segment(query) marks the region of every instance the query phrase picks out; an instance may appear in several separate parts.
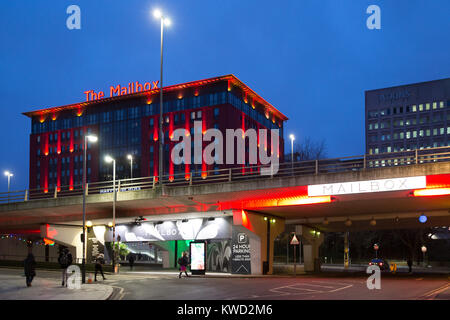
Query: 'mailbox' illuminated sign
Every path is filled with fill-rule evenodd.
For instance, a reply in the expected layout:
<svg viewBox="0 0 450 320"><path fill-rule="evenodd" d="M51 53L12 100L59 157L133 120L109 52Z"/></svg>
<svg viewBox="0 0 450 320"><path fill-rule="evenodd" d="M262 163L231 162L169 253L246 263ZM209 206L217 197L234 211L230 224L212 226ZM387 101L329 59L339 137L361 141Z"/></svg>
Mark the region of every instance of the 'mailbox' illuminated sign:
<svg viewBox="0 0 450 320"><path fill-rule="evenodd" d="M416 177L409 177L401 178L385 179L362 181L338 183L314 185L308 185L308 196L315 196L338 195L362 193L393 191L426 188L426 176L418 176Z"/></svg>
<svg viewBox="0 0 450 320"><path fill-rule="evenodd" d="M128 83L128 87L119 85L115 86L110 86L110 97L123 95L140 92L150 90L158 89L159 81L152 81L152 83L148 82L142 84L138 81L134 82ZM86 101L98 100L104 98L104 91L99 91L98 93L93 90L88 90L83 93L86 95Z"/></svg>

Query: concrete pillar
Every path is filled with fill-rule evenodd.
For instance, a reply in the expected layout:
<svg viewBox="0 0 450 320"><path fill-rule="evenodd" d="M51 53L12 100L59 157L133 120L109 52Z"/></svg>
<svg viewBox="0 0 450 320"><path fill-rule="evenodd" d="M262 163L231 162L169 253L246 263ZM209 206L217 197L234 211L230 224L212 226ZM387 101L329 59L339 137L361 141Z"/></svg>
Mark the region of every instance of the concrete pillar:
<svg viewBox="0 0 450 320"><path fill-rule="evenodd" d="M251 255L251 274L261 274L263 270L263 262L268 261L269 268L267 274L273 274L273 263L274 241L277 236L285 230L285 223L283 219L268 216L266 220L263 215L242 210L233 210L233 229L245 231L249 236Z"/></svg>
<svg viewBox="0 0 450 320"><path fill-rule="evenodd" d="M324 240L324 234L316 230L306 226L302 225L295 226L296 234L301 235L302 239L303 252L304 260L304 270L307 272L313 272L311 271L320 272L319 248Z"/></svg>

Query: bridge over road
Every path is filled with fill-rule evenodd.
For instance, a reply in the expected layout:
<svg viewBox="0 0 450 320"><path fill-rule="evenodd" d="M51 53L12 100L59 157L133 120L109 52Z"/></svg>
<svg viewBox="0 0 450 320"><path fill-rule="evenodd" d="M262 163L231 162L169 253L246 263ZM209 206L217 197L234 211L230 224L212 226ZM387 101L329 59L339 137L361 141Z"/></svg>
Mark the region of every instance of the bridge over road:
<svg viewBox="0 0 450 320"><path fill-rule="evenodd" d="M235 219L244 212L255 225L259 225L258 220L273 221L280 225L278 233L283 231L285 223L299 225L299 233L308 234L311 230L332 231L404 228L415 228L423 226L450 226L450 164L447 160L449 152L413 156L402 162L389 162L392 158L372 160L361 157L283 164L276 176L260 176L257 168L232 169L217 173L211 173L196 180L193 176L165 181L161 188L154 177L122 180L117 188L116 216L118 223L132 221L140 215L151 221L184 217L203 217L216 216L218 212L233 212L234 223L243 224L242 219ZM9 194L10 203L0 204L0 232L12 232L18 229L39 229L41 224L82 223L82 190L66 191L62 189L37 195L30 191ZM87 217L94 222L112 220L113 185L111 181L100 184L91 184L87 190ZM268 242L263 251L273 246L273 238L279 234L271 234L269 239L263 229L258 232L262 243ZM311 238L311 260L321 241ZM419 223L418 217L424 213L429 220L424 224Z"/></svg>

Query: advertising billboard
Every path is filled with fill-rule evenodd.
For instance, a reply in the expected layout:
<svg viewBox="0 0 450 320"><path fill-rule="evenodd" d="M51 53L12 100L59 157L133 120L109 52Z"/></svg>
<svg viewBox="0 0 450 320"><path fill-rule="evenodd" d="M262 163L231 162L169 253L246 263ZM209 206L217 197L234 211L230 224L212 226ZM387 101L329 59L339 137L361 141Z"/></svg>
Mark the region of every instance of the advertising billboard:
<svg viewBox="0 0 450 320"><path fill-rule="evenodd" d="M191 270L192 274L205 274L206 266L206 243L204 242L191 242L190 245L190 260Z"/></svg>

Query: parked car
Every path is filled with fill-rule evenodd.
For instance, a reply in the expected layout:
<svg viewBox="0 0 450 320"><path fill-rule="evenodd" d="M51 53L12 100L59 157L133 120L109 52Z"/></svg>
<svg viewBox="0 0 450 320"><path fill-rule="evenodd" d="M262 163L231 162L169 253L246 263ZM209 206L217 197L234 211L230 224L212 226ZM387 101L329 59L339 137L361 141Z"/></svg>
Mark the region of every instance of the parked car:
<svg viewBox="0 0 450 320"><path fill-rule="evenodd" d="M390 269L390 267L388 261L384 259L376 258L374 259L372 259L369 263L369 265L377 265L380 269L381 270L385 270L389 271Z"/></svg>

